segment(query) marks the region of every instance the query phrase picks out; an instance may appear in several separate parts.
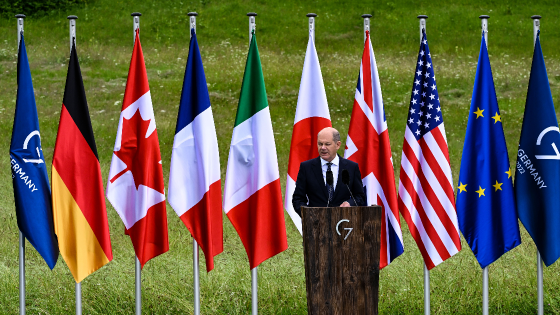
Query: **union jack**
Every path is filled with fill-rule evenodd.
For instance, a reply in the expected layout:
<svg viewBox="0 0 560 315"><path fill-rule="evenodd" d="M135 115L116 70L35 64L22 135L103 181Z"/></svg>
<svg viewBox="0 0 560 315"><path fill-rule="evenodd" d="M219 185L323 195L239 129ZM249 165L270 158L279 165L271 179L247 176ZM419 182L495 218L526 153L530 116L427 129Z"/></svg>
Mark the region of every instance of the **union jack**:
<svg viewBox="0 0 560 315"><path fill-rule="evenodd" d="M359 164L368 205L376 204L382 206L380 268L383 268L404 252L400 221L397 204L397 199L391 149L383 105L381 89L377 70L376 61L369 36L369 32L367 32L353 108L344 157Z"/></svg>
<svg viewBox="0 0 560 315"><path fill-rule="evenodd" d="M455 254L461 249L454 195L453 183L449 159L448 148L432 61L425 32L420 47L412 92L407 123L405 133L402 154L399 184L399 208L423 256L427 268L431 269Z"/></svg>

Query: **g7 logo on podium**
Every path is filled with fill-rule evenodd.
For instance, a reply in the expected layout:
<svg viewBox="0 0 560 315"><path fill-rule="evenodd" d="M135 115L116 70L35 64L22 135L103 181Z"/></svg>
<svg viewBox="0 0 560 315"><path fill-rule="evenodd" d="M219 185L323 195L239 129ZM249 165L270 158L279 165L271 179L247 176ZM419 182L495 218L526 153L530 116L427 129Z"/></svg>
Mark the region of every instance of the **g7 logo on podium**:
<svg viewBox="0 0 560 315"><path fill-rule="evenodd" d="M339 225L343 222L349 222L349 220L345 219L343 219L339 221L336 226L336 231L338 235L342 235L341 234L339 230ZM344 239L345 241L348 238L351 233L353 229L354 228L345 228L343 229L348 231Z"/></svg>

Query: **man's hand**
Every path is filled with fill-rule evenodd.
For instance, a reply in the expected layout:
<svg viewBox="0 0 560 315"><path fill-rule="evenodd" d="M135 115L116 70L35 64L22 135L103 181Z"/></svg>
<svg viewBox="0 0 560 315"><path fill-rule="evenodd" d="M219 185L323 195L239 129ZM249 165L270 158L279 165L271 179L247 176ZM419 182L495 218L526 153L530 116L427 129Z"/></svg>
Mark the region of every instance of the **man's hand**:
<svg viewBox="0 0 560 315"><path fill-rule="evenodd" d="M346 201L344 202L339 206L342 207L350 207L351 205Z"/></svg>

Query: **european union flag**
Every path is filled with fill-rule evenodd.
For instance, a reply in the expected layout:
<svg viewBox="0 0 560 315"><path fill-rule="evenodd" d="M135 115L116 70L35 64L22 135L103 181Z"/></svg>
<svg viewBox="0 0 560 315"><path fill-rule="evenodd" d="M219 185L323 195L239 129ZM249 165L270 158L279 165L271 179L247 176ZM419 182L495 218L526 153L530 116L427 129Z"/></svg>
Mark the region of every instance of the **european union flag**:
<svg viewBox="0 0 560 315"><path fill-rule="evenodd" d="M535 45L521 135L519 144L515 178L515 189L519 218L534 241L547 267L556 261L560 255L560 153L557 146L560 145L560 133L550 89L549 82L540 43L540 34L538 34Z"/></svg>
<svg viewBox="0 0 560 315"><path fill-rule="evenodd" d="M495 261L505 253L519 245L521 241L515 204L512 177L504 134L485 40L483 35L482 40L470 110L462 158L456 204L460 229L482 268L486 267Z"/></svg>
<svg viewBox="0 0 560 315"><path fill-rule="evenodd" d="M19 229L44 259L50 268L54 268L58 258L58 244L54 232L50 188L44 158L41 147L39 124L30 70L25 47L23 33L19 47L18 62L18 85L16 107L10 149L11 165L17 220Z"/></svg>

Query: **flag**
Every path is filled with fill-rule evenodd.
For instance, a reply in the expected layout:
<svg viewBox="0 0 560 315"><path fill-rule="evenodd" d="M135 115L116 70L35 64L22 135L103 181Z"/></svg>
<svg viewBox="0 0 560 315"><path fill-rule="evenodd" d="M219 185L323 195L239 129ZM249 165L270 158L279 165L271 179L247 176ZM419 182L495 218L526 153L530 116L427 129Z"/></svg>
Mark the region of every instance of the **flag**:
<svg viewBox="0 0 560 315"><path fill-rule="evenodd" d="M297 177L301 163L318 156L317 141L317 135L323 128L332 126L329 113L327 100L319 62L313 39L310 37L308 43L303 69L292 136L290 149L284 206L299 232L302 233L302 222L301 218L295 211L292 204L292 197L295 190Z"/></svg>
<svg viewBox="0 0 560 315"><path fill-rule="evenodd" d="M547 74L540 43L540 33L535 44L531 71L517 158L514 187L519 218L534 241L546 267L552 264L560 257L560 198L560 153L557 146L560 145L560 134Z"/></svg>
<svg viewBox="0 0 560 315"><path fill-rule="evenodd" d="M51 194L47 172L42 151L38 118L30 70L24 41L24 37L22 32L18 55L17 98L10 149L10 155L16 214L19 229L43 258L49 267L53 270L58 258L58 243L54 231L51 200Z"/></svg>
<svg viewBox="0 0 560 315"><path fill-rule="evenodd" d="M216 132L205 75L195 32L192 28L190 45L181 98L173 146L169 179L169 203L186 226L205 254L207 271L213 270L214 265L213 257L223 252L222 205L219 154Z"/></svg>
<svg viewBox="0 0 560 315"><path fill-rule="evenodd" d="M137 30L129 71L111 164L106 192L107 197L121 218L130 237L142 268L147 261L163 253L167 252L169 248L165 198L162 165L155 120L143 55L139 38L139 34Z"/></svg>
<svg viewBox="0 0 560 315"><path fill-rule="evenodd" d="M61 254L74 277L77 283L112 260L112 253L100 165L93 132L75 44L72 46L58 131L53 155L52 174L52 200L55 231L57 235Z"/></svg>
<svg viewBox="0 0 560 315"><path fill-rule="evenodd" d="M382 206L380 248L380 270L388 265L397 257L402 254L404 250L399 216L391 149L384 109L381 88L375 58L368 31L364 47L352 114L350 122L344 157L359 164L367 200L367 205L376 204Z"/></svg>
<svg viewBox="0 0 560 315"><path fill-rule="evenodd" d="M431 269L455 254L461 249L451 171L449 159L448 148L442 114L431 57L425 32L421 43L418 57L403 145L399 183L399 208L423 256L427 268Z"/></svg>
<svg viewBox="0 0 560 315"><path fill-rule="evenodd" d="M285 226L276 150L270 114L255 33L251 41L242 85L229 154L224 192L224 210L239 235L248 255L251 270L261 263L288 248Z"/></svg>
<svg viewBox="0 0 560 315"><path fill-rule="evenodd" d="M507 149L486 44L483 35L478 63L461 163L456 203L460 229L482 268L488 266L504 254L521 243L517 214L514 197L512 177Z"/></svg>

